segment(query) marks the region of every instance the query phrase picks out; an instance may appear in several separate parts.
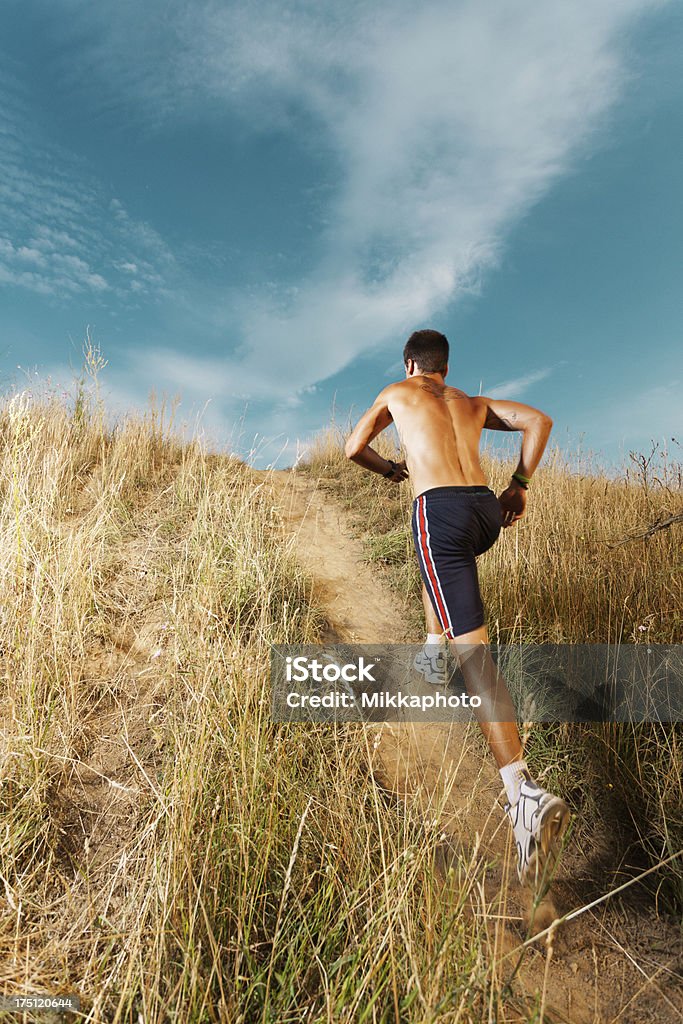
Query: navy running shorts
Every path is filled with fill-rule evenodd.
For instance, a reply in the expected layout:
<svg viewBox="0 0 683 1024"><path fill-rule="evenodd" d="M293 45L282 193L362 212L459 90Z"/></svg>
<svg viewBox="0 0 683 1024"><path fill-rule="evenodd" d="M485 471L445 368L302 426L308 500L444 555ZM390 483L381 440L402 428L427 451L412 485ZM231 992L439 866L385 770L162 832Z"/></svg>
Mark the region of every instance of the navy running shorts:
<svg viewBox="0 0 683 1024"><path fill-rule="evenodd" d="M413 536L422 577L445 635L451 640L484 625L484 612L479 589L476 557L490 548L499 536L502 526L502 509L498 498L486 485L436 487L425 491L414 500L412 519Z"/></svg>

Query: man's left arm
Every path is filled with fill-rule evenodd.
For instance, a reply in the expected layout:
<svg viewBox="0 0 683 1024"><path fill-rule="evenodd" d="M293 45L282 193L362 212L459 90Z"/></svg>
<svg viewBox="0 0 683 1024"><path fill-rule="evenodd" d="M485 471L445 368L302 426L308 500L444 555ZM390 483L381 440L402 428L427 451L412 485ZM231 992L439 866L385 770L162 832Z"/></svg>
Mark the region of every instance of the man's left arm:
<svg viewBox="0 0 683 1024"><path fill-rule="evenodd" d="M405 462L395 463L382 457L370 445L371 441L393 421L388 405L387 389L385 389L359 420L346 442L345 447L345 455L361 467L388 477L392 482L399 483L408 476Z"/></svg>

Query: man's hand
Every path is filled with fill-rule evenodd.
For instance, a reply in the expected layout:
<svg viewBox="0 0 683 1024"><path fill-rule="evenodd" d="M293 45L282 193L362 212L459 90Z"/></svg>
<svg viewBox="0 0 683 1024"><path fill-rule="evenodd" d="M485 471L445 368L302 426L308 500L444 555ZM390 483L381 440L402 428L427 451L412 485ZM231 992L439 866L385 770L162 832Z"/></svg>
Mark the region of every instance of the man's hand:
<svg viewBox="0 0 683 1024"><path fill-rule="evenodd" d="M408 477L408 473L405 460L394 464L396 468L393 474L386 479L392 483L400 483Z"/></svg>
<svg viewBox="0 0 683 1024"><path fill-rule="evenodd" d="M504 528L512 525L523 516L525 510L527 494L525 489L513 481L499 496L499 501L501 505L503 513L503 518L502 525Z"/></svg>

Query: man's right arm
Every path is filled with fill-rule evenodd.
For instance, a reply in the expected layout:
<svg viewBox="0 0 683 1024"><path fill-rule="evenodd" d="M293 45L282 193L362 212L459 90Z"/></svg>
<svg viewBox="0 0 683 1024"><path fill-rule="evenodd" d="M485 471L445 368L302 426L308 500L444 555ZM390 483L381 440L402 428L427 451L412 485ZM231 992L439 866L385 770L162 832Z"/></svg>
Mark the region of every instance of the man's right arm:
<svg viewBox="0 0 683 1024"><path fill-rule="evenodd" d="M389 478L392 483L399 483L408 476L404 462L396 464L384 458L371 447L370 442L384 429L392 423L393 419L388 404L390 388L385 388L376 399L371 408L364 413L354 428L345 444L345 455L361 467L385 476L394 468L394 473Z"/></svg>
<svg viewBox="0 0 683 1024"><path fill-rule="evenodd" d="M548 415L533 407L517 402L481 396L479 400L484 404L485 409L484 428L505 431L519 431L523 433L521 452L517 466L514 472L518 476L529 480L536 469L544 452L552 428L553 422ZM523 515L526 502L526 492L522 484L512 476L510 486L499 496L503 509L503 526L510 526Z"/></svg>

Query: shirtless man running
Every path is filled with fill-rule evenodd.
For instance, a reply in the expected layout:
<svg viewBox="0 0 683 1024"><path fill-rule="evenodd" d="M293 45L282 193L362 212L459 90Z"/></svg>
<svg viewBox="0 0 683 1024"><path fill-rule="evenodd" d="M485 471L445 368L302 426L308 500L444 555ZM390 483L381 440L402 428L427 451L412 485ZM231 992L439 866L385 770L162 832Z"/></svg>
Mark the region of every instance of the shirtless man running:
<svg viewBox="0 0 683 1024"><path fill-rule="evenodd" d="M518 874L521 882L537 885L553 862L558 843L569 821L569 809L564 801L541 788L532 778L524 758L513 705L505 683L491 657L477 575L476 557L493 546L502 528L509 528L524 515L528 483L542 457L553 421L541 411L521 403L469 395L444 383L448 370L449 344L444 335L430 329L414 332L404 347L405 380L387 386L355 426L345 445L346 456L365 469L379 473L396 485L409 476L414 494L412 529L423 585L423 595L430 642L444 637L450 641L470 694L477 694L482 702L476 715L499 769L508 798L505 808L512 824L518 853ZM489 488L478 457L482 429L523 432L520 460L508 486L498 498ZM397 463L382 458L369 443L393 421L407 456L405 462Z"/></svg>

